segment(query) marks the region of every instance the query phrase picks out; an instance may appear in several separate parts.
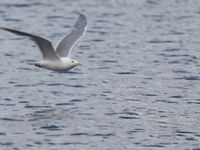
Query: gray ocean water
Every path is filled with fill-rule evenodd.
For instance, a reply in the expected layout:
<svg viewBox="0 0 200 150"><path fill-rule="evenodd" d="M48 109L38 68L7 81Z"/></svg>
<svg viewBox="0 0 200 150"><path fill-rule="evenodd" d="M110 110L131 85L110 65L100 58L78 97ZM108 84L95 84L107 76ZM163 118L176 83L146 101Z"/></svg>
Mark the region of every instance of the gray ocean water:
<svg viewBox="0 0 200 150"><path fill-rule="evenodd" d="M74 68L68 73L58 73L34 67L28 63L42 59L41 55L34 43L26 38L17 36L4 31L0 31L0 150L7 150L138 150L200 150L200 1L196 0L73 0L0 0L0 26L13 28L43 36L56 43L62 37L69 32L80 12L87 14L88 18L88 27L85 35L74 48L72 57L82 62L83 66Z"/></svg>

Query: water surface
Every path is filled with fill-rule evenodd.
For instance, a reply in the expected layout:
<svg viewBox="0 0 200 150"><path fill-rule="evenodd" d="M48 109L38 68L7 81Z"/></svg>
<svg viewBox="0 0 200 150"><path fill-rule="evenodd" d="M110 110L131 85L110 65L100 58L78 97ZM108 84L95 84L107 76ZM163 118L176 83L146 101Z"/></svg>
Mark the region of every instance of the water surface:
<svg viewBox="0 0 200 150"><path fill-rule="evenodd" d="M54 44L69 31L78 16L78 12L85 12L88 17L88 28L84 38L74 47L72 57L81 61L84 67L77 67L68 73L60 74L29 65L30 62L40 60L41 56L38 49L33 42L23 37L19 37L4 31L0 31L0 79L0 149L13 150L36 150L40 149L57 150L134 150L160 149L167 150L176 149L195 150L200 149L200 96L200 58L200 19L200 2L195 0L171 0L167 1L153 0L91 0L77 1L51 0L47 1L31 0L17 0L13 1L1 0L0 5L0 25L33 33L43 36L51 40Z"/></svg>

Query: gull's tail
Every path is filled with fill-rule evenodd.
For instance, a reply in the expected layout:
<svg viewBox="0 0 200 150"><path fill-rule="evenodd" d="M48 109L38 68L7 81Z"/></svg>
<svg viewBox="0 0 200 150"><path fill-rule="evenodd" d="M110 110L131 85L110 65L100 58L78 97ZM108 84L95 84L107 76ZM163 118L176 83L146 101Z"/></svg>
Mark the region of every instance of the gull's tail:
<svg viewBox="0 0 200 150"><path fill-rule="evenodd" d="M28 63L28 65L33 65L37 67L41 67L41 64L39 63Z"/></svg>

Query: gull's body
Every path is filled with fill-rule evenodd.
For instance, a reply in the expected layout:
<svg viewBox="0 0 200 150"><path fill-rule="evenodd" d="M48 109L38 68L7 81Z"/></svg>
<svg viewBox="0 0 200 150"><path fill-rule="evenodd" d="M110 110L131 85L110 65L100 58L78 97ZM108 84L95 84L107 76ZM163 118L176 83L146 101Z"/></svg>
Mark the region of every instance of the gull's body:
<svg viewBox="0 0 200 150"><path fill-rule="evenodd" d="M43 60L34 64L35 66L51 70L60 72L67 71L78 65L80 65L79 61L68 58L70 57L63 58L65 57L61 57L59 60L55 61L47 60Z"/></svg>
<svg viewBox="0 0 200 150"><path fill-rule="evenodd" d="M5 30L18 35L22 36L26 36L28 37L36 43L40 49L41 52L43 57L43 60L34 64L35 66L51 70L55 71L64 72L69 70L78 65L80 65L80 62L74 59L71 59L70 56L71 50L73 46L80 38L80 37L84 35L86 28L87 24L87 20L85 15L81 14L74 25L72 31L62 39L58 45L54 51L54 49L50 41L47 40L41 37L31 34L15 30L7 28L4 28L0 27L0 29Z"/></svg>

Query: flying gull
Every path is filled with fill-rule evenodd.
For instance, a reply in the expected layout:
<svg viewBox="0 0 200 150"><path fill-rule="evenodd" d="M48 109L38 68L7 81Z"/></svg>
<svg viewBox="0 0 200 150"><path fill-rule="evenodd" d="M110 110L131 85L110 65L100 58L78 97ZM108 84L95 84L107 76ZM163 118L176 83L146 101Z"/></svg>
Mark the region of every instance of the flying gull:
<svg viewBox="0 0 200 150"><path fill-rule="evenodd" d="M43 58L43 60L39 62L34 63L35 66L55 71L62 72L66 72L76 66L81 65L81 64L78 60L72 59L71 60L70 55L73 45L84 35L87 25L87 19L85 15L84 14L80 14L80 15L73 27L73 28L70 33L63 38L59 43L55 49L53 48L52 43L48 40L42 37L28 33L19 31L16 30L3 27L0 27L0 29L22 36L27 36L37 44L42 54Z"/></svg>

